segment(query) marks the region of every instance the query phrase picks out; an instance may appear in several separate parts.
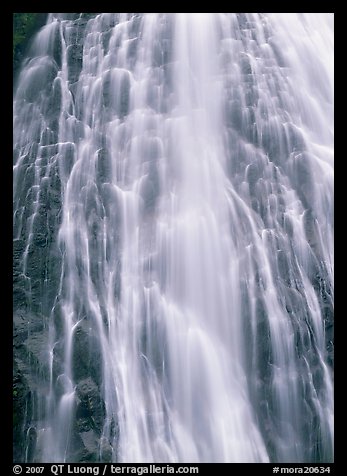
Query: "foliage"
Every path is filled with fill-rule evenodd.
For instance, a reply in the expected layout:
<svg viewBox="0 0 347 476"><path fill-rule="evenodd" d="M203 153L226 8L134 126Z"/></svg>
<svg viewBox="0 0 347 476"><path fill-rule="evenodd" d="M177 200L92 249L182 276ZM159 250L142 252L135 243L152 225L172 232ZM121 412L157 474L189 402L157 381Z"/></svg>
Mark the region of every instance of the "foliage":
<svg viewBox="0 0 347 476"><path fill-rule="evenodd" d="M22 61L28 44L33 35L45 22L47 15L46 13L13 13L13 74L15 78Z"/></svg>
<svg viewBox="0 0 347 476"><path fill-rule="evenodd" d="M13 57L15 56L16 52L25 41L32 31L32 30L35 25L38 13L13 13Z"/></svg>

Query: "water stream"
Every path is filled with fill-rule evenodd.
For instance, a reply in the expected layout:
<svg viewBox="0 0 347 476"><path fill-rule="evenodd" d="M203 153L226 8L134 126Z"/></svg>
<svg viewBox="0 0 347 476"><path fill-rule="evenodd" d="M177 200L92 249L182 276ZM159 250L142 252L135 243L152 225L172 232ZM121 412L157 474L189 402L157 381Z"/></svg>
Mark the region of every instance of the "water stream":
<svg viewBox="0 0 347 476"><path fill-rule="evenodd" d="M42 330L25 342L32 360L26 363L33 375L30 416L23 423L23 439L35 427L35 443L25 460L44 462L102 461L133 462L328 462L333 460L333 398L331 337L333 294L333 14L189 14L51 14L35 38L18 78L14 100L14 243L17 251L17 274L24 297L13 306L42 321Z"/></svg>

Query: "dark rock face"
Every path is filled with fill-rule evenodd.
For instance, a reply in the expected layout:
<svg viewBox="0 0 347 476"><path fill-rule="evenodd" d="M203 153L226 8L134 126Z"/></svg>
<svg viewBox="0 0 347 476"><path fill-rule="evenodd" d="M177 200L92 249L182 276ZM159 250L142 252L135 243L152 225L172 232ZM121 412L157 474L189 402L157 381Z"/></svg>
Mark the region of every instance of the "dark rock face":
<svg viewBox="0 0 347 476"><path fill-rule="evenodd" d="M41 364L47 360L43 355L45 351L45 344L47 340L47 333L45 329L45 321L43 317L24 310L17 310L14 315L14 329L13 334L14 344L13 409L13 421L14 429L13 433L14 443L13 447L14 449L13 458L15 462L23 462L26 454L28 462L33 461L34 453L36 442L36 430L37 416L36 406L37 402L44 399L45 387L45 379L47 379L47 368Z"/></svg>
<svg viewBox="0 0 347 476"><path fill-rule="evenodd" d="M84 461L94 462L103 461L107 462L112 460L112 448L106 438L102 437L102 433L105 415L104 403L100 396L100 390L92 378L88 377L80 380L76 388L76 402L77 404L74 431L79 443L75 448L75 452L73 456L74 460L83 462Z"/></svg>
<svg viewBox="0 0 347 476"><path fill-rule="evenodd" d="M25 444L23 423L27 418L32 416L26 414L26 409L30 400L30 391L22 372L18 369L18 364L14 360L13 373L13 443L14 441L13 450L13 462L19 462L23 461L23 455L25 452Z"/></svg>
<svg viewBox="0 0 347 476"><path fill-rule="evenodd" d="M31 145L28 154L20 158L14 179L21 191L14 193L15 207L13 254L14 364L13 390L14 418L14 462L34 461L37 433L45 418L45 401L50 380L49 357L49 334L54 328L56 333L63 332L62 316L57 298L62 269L62 255L58 243L58 232L61 221L62 193L62 183L70 173L74 160L74 147L71 142L58 147L59 124L62 96L61 82L57 76L58 69L61 65L61 38L57 28L51 37L52 59L42 60L33 59L27 64L28 80L15 96L23 105L22 116L33 114L33 103L40 107L46 126ZM71 456L72 460L99 461L100 457L111 458L106 442L100 443L103 420L103 405L98 388L95 383L91 391L82 392L82 400L76 393L77 417L71 448L77 454ZM91 375L100 384L101 372L100 352L97 345L84 329L78 328L75 337L73 367L74 378L79 382ZM74 22L68 34L76 41L67 50L67 59L69 63L69 80L71 84L77 81L82 66L83 50L83 33L89 18L96 14L86 14ZM53 380L57 379L63 368L63 355L58 335L54 350ZM80 417L82 413L88 424L88 430L80 428ZM15 161L21 148L18 143L15 147ZM36 172L39 168L41 182L39 188ZM35 24L38 28L43 25L41 17ZM31 142L34 136L28 131ZM27 128L37 126L32 122ZM108 166L104 160L102 167Z"/></svg>
<svg viewBox="0 0 347 476"><path fill-rule="evenodd" d="M82 67L83 53L83 44L76 44L74 45L70 45L67 49L67 62L73 66L69 70L69 75L68 80L72 83L77 81Z"/></svg>
<svg viewBox="0 0 347 476"><path fill-rule="evenodd" d="M92 379L89 377L80 381L76 388L78 399L79 397L80 402L77 409L78 420L82 419L82 422L76 423L80 426L82 425L83 429L94 429L100 435L102 431L103 422L105 414L104 410L103 401L101 400L98 387Z"/></svg>

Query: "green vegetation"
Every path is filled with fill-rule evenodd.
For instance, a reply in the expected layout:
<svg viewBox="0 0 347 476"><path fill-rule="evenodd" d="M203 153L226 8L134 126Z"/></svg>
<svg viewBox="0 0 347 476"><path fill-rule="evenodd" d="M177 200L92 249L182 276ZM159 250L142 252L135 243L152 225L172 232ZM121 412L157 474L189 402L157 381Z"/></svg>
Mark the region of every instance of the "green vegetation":
<svg viewBox="0 0 347 476"><path fill-rule="evenodd" d="M28 37L32 31L37 19L38 13L13 13L13 57L15 57L16 52L25 41Z"/></svg>
<svg viewBox="0 0 347 476"><path fill-rule="evenodd" d="M13 74L15 74L23 58L24 53L29 41L33 34L39 27L43 25L47 14L43 13L13 13Z"/></svg>

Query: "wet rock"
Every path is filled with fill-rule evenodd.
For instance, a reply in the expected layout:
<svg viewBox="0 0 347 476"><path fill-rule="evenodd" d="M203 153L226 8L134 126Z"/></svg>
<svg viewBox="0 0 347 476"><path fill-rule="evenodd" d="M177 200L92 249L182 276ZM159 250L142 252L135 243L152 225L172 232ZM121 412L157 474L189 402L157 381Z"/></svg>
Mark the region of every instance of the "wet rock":
<svg viewBox="0 0 347 476"><path fill-rule="evenodd" d="M76 147L74 143L70 142L68 142L64 144L61 144L60 149L60 154L59 161L63 174L65 178L69 177L71 171L74 164L75 160Z"/></svg>
<svg viewBox="0 0 347 476"><path fill-rule="evenodd" d="M88 454L92 457L96 457L98 453L99 442L99 438L97 434L92 430L88 430L90 431L82 432L81 431L80 436L83 442L84 446L87 451Z"/></svg>
<svg viewBox="0 0 347 476"><path fill-rule="evenodd" d="M139 42L138 38L135 38L129 42L127 50L127 59L135 61Z"/></svg>
<svg viewBox="0 0 347 476"><path fill-rule="evenodd" d="M41 145L47 145L56 144L57 142L57 134L53 130L48 127L46 127L42 132L39 140Z"/></svg>
<svg viewBox="0 0 347 476"><path fill-rule="evenodd" d="M37 333L42 331L44 327L44 320L42 316L33 313L25 309L19 309L14 313L13 318L13 336L16 344L23 343L29 334Z"/></svg>
<svg viewBox="0 0 347 476"><path fill-rule="evenodd" d="M287 157L287 152L285 146L286 143L285 139L285 135L283 126L278 117L270 117L269 120L264 123L262 127L262 141L261 145L271 161L277 165L281 166L282 163L284 163Z"/></svg>
<svg viewBox="0 0 347 476"><path fill-rule="evenodd" d="M34 462L35 453L37 440L37 432L35 427L30 427L27 432L26 437L26 459L27 463Z"/></svg>
<svg viewBox="0 0 347 476"><path fill-rule="evenodd" d="M75 460L79 462L112 462L112 448L108 440L104 437L100 437L96 432L91 429L79 432L78 436L82 443L76 456L75 455Z"/></svg>
<svg viewBox="0 0 347 476"><path fill-rule="evenodd" d="M107 31L103 32L101 36L102 40L102 45L105 53L108 50L109 46L110 39L112 35L112 30L110 29Z"/></svg>
<svg viewBox="0 0 347 476"><path fill-rule="evenodd" d="M46 107L44 107L44 113L46 117L53 121L58 118L61 110L62 104L62 89L61 82L60 78L56 78L53 83L53 87L51 93L48 97L46 103ZM50 126L52 129L54 127Z"/></svg>
<svg viewBox="0 0 347 476"><path fill-rule="evenodd" d="M24 240L20 239L15 239L13 242L13 259L16 261L20 259L24 250L25 245Z"/></svg>
<svg viewBox="0 0 347 476"><path fill-rule="evenodd" d="M112 72L108 71L103 75L102 80L102 102L105 108L109 108L111 103L112 92L111 89L111 73Z"/></svg>
<svg viewBox="0 0 347 476"><path fill-rule="evenodd" d="M147 177L142 180L142 181L139 193L143 200L144 210L148 212L154 210L156 204L156 200L158 196L158 183L157 183Z"/></svg>
<svg viewBox="0 0 347 476"><path fill-rule="evenodd" d="M296 318L300 317L305 308L305 303L301 294L296 290L292 288L287 287L285 291L285 304L287 312L292 313L290 314L295 314Z"/></svg>
<svg viewBox="0 0 347 476"><path fill-rule="evenodd" d="M81 380L76 388L77 394L82 401L87 401L90 397L94 396L95 397L98 393L98 388L94 381L89 377L88 378Z"/></svg>
<svg viewBox="0 0 347 476"><path fill-rule="evenodd" d="M37 364L37 368L40 368L42 374L42 370L47 370L48 356L48 348L47 346L49 341L48 338L48 330L42 330L41 332L33 333L29 335L29 337L25 340L24 344L27 351L31 358L35 360Z"/></svg>
<svg viewBox="0 0 347 476"><path fill-rule="evenodd" d="M282 280L288 285L290 284L291 270L291 268L289 258L286 252L280 249L277 253L277 263L279 274Z"/></svg>
<svg viewBox="0 0 347 476"><path fill-rule="evenodd" d="M276 59L278 66L283 67L287 66L286 65L281 45L278 44L278 40L276 40L275 36L271 36L268 41L272 49L274 55Z"/></svg>
<svg viewBox="0 0 347 476"><path fill-rule="evenodd" d="M300 198L305 208L311 208L314 204L315 189L314 180L313 169L312 164L314 159L313 159L312 155L304 152L305 153L295 154L292 159L293 161L292 167L289 170L294 186L297 191Z"/></svg>
<svg viewBox="0 0 347 476"><path fill-rule="evenodd" d="M170 42L166 40L161 39L155 43L153 48L152 61L152 67L161 67L167 63L170 60L171 52Z"/></svg>
<svg viewBox="0 0 347 476"><path fill-rule="evenodd" d="M100 452L100 460L104 462L112 462L112 460L113 450L111 445L108 440L104 437L102 437L99 442Z"/></svg>
<svg viewBox="0 0 347 476"><path fill-rule="evenodd" d="M82 68L83 58L83 44L72 44L68 46L67 51L68 73L68 81L72 83L77 81Z"/></svg>
<svg viewBox="0 0 347 476"><path fill-rule="evenodd" d="M112 181L112 168L111 157L107 149L103 148L98 151L97 158L97 175L98 181L99 179L101 183L110 182Z"/></svg>
<svg viewBox="0 0 347 476"><path fill-rule="evenodd" d="M76 387L76 391L80 401L77 408L78 415L81 415L84 419L89 417L92 426L99 436L102 432L103 424L105 416L105 408L104 403L100 395L98 387L91 377L88 378L81 380Z"/></svg>
<svg viewBox="0 0 347 476"><path fill-rule="evenodd" d="M100 194L104 208L105 208L106 216L112 220L115 224L115 228L119 229L121 217L121 198L119 197L119 193L116 187L113 185L106 183L101 186L100 190Z"/></svg>
<svg viewBox="0 0 347 476"><path fill-rule="evenodd" d="M102 31L106 31L111 29L118 23L119 19L119 13L106 13L105 15L104 13L100 19L100 30Z"/></svg>
<svg viewBox="0 0 347 476"><path fill-rule="evenodd" d="M285 128L287 141L287 145L289 152L298 151L304 151L306 148L305 140L303 134L299 128L292 123L290 122L289 122L285 124Z"/></svg>
<svg viewBox="0 0 347 476"><path fill-rule="evenodd" d="M13 332L13 340L14 344L13 351L13 421L14 429L13 433L14 441L14 461L23 462L27 457L27 461L33 461L36 445L36 419L38 415L36 404L41 403L44 395L46 391L47 373L45 350L48 341L46 332L44 328L45 320L41 315L32 313L26 309L19 309L14 313L13 320L14 327ZM39 412L42 417L44 413L43 409Z"/></svg>
<svg viewBox="0 0 347 476"><path fill-rule="evenodd" d="M101 353L100 346L95 336L91 335L86 323L86 329L84 329L80 326L76 329L73 344L74 342L72 361L72 368L75 381L81 381L89 376L93 377L93 381L99 384L101 380L102 370Z"/></svg>
<svg viewBox="0 0 347 476"><path fill-rule="evenodd" d="M14 358L13 365L13 462L23 462L25 459L25 434L23 430L23 426L25 421L25 417L29 418L32 416L27 414L27 409L28 407L30 412L30 406L28 406L30 391L28 384L25 377L18 367L17 360Z"/></svg>
<svg viewBox="0 0 347 476"><path fill-rule="evenodd" d="M55 29L54 36L52 42L52 56L57 65L57 66L60 70L62 66L62 48L60 31L58 27Z"/></svg>
<svg viewBox="0 0 347 476"><path fill-rule="evenodd" d="M232 127L237 130L241 130L242 126L242 108L240 100L236 99L233 100L228 102L225 106L225 120L226 124L228 127Z"/></svg>
<svg viewBox="0 0 347 476"><path fill-rule="evenodd" d="M130 79L129 75L124 75L122 80L121 83L119 94L120 98L120 100L118 104L118 111L117 111L120 118L124 118L129 112L130 102Z"/></svg>
<svg viewBox="0 0 347 476"><path fill-rule="evenodd" d="M304 214L304 227L307 240L312 249L317 257L321 256L321 243L319 235L319 228L317 220L314 213L311 209L307 209Z"/></svg>
<svg viewBox="0 0 347 476"><path fill-rule="evenodd" d="M258 163L254 162L249 164L246 168L246 180L248 181L251 194L253 194L255 189L255 185L261 175L261 169L258 164Z"/></svg>
<svg viewBox="0 0 347 476"><path fill-rule="evenodd" d="M129 38L135 38L139 36L140 29L142 20L141 14L137 13L135 13L133 17L131 22L128 23L128 32Z"/></svg>
<svg viewBox="0 0 347 476"><path fill-rule="evenodd" d="M242 74L249 75L247 74L252 74L252 70L250 58L246 53L241 53L240 56L239 63Z"/></svg>

